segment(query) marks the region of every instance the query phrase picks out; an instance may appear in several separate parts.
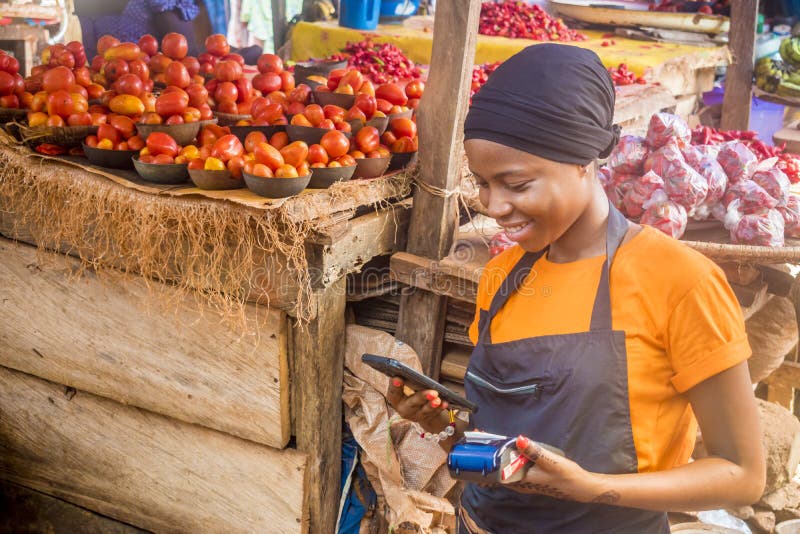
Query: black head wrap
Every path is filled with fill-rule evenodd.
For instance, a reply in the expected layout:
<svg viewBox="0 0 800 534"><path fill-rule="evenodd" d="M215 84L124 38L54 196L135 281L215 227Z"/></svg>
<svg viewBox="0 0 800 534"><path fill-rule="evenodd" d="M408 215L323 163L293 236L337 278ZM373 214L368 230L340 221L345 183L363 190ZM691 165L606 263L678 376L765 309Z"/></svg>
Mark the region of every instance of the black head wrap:
<svg viewBox="0 0 800 534"><path fill-rule="evenodd" d="M613 125L615 91L609 74L595 53L575 46L551 44L541 44L528 47L505 61L490 77L488 81L474 97L465 122L465 139L484 139L527 152L553 161L585 165L598 158L606 158L611 152L619 139L619 128Z"/></svg>

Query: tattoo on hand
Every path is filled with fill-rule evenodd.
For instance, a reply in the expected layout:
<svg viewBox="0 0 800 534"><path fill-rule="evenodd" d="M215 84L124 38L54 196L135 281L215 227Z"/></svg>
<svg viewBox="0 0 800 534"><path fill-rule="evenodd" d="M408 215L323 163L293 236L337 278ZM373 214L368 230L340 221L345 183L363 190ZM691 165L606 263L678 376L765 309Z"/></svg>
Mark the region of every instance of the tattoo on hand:
<svg viewBox="0 0 800 534"><path fill-rule="evenodd" d="M572 497L568 494L557 488L546 484L542 484L523 482L521 482L514 485L517 487L534 492L551 497L564 500L572 500Z"/></svg>
<svg viewBox="0 0 800 534"><path fill-rule="evenodd" d="M595 497L591 502L599 504L613 504L617 503L620 499L620 494L614 490L610 490Z"/></svg>

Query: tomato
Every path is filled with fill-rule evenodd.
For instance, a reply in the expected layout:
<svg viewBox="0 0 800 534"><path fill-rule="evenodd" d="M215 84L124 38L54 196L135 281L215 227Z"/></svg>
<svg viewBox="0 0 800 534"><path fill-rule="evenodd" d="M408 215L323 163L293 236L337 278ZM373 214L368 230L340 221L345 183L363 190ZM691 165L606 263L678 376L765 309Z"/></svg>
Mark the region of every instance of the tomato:
<svg viewBox="0 0 800 534"><path fill-rule="evenodd" d="M311 90L309 86L305 84L300 84L292 90L287 94L287 101L290 102L306 103L308 101L311 94Z"/></svg>
<svg viewBox="0 0 800 534"><path fill-rule="evenodd" d="M238 98L238 91L235 84L229 81L226 81L218 84L214 93L214 98L218 104L226 103L235 103Z"/></svg>
<svg viewBox="0 0 800 534"><path fill-rule="evenodd" d="M130 150L140 150L145 147L144 141L139 135L134 135L127 139L127 142Z"/></svg>
<svg viewBox="0 0 800 534"><path fill-rule="evenodd" d="M401 106L406 104L408 99L403 89L398 84L392 83L388 83L382 85L377 88L375 94L376 98L383 99L395 105L399 105Z"/></svg>
<svg viewBox="0 0 800 534"><path fill-rule="evenodd" d="M419 105L420 99L416 98L410 98L407 103L407 107L410 109L417 109Z"/></svg>
<svg viewBox="0 0 800 534"><path fill-rule="evenodd" d="M343 121L346 111L345 109L338 106L332 105L326 105L323 109L324 115L326 119L330 119L335 123Z"/></svg>
<svg viewBox="0 0 800 534"><path fill-rule="evenodd" d="M185 110L189 103L189 96L184 92L170 92L168 93L164 93L156 99L155 109L157 113L163 117L167 117L172 115L181 114Z"/></svg>
<svg viewBox="0 0 800 534"><path fill-rule="evenodd" d="M203 170L205 161L203 159L197 158L189 160L188 167L189 170Z"/></svg>
<svg viewBox="0 0 800 534"><path fill-rule="evenodd" d="M165 73L167 66L173 62L172 59L163 54L157 54L150 58L149 64L150 70L154 73Z"/></svg>
<svg viewBox="0 0 800 534"><path fill-rule="evenodd" d="M268 143L259 143L255 148L254 152L255 160L259 163L267 166L272 170L276 169L285 162L282 152Z"/></svg>
<svg viewBox="0 0 800 534"><path fill-rule="evenodd" d="M129 65L124 59L116 58L105 63L103 71L108 81L112 83L125 74L129 73Z"/></svg>
<svg viewBox="0 0 800 534"><path fill-rule="evenodd" d="M190 77L194 77L195 75L199 74L200 70L200 63L196 57L192 56L188 56L180 60L182 64L186 67Z"/></svg>
<svg viewBox="0 0 800 534"><path fill-rule="evenodd" d="M345 121L341 121L336 123L335 124L335 128L340 131L348 133L352 131L352 127L351 127L350 123L349 123Z"/></svg>
<svg viewBox="0 0 800 534"><path fill-rule="evenodd" d="M387 114L391 111L393 104L390 102L381 98L376 98L377 106L378 110L383 113Z"/></svg>
<svg viewBox="0 0 800 534"><path fill-rule="evenodd" d="M203 104L198 107L200 114L200 120L211 120L213 117L213 112L208 104Z"/></svg>
<svg viewBox="0 0 800 534"><path fill-rule="evenodd" d="M268 72L266 73L261 73L255 76L252 81L253 87L265 94L280 90L282 86L282 81L279 74L272 72Z"/></svg>
<svg viewBox="0 0 800 534"><path fill-rule="evenodd" d="M275 170L275 178L292 178L300 176L296 167L290 164L284 164Z"/></svg>
<svg viewBox="0 0 800 534"><path fill-rule="evenodd" d="M103 124L107 123L107 115L103 113L90 113L90 114L92 118L92 125L100 126L98 125Z"/></svg>
<svg viewBox="0 0 800 534"><path fill-rule="evenodd" d="M94 72L102 72L105 62L104 58L100 55L95 55L90 64L90 70Z"/></svg>
<svg viewBox="0 0 800 534"><path fill-rule="evenodd" d="M104 150L113 150L115 143L111 140L106 138L104 139L100 139L97 143L96 148Z"/></svg>
<svg viewBox="0 0 800 534"><path fill-rule="evenodd" d="M134 135L136 131L135 123L128 117L121 115L113 115L108 117L108 123L116 129L121 134L124 139L128 139Z"/></svg>
<svg viewBox="0 0 800 534"><path fill-rule="evenodd" d="M366 153L377 149L380 143L380 134L378 130L371 126L364 126L356 133L355 140L356 144L360 150Z"/></svg>
<svg viewBox="0 0 800 534"><path fill-rule="evenodd" d="M243 76L243 71L242 67L238 62L230 60L222 60L217 63L214 68L214 72L215 78L222 82L231 82L240 78Z"/></svg>
<svg viewBox="0 0 800 534"><path fill-rule="evenodd" d="M390 129L395 135L398 138L405 136L413 139L417 134L417 129L416 124L410 118L396 118L391 120L390 125Z"/></svg>
<svg viewBox="0 0 800 534"><path fill-rule="evenodd" d="M4 71L0 71L0 95L3 96L12 95L16 90L16 81L14 76Z"/></svg>
<svg viewBox="0 0 800 534"><path fill-rule="evenodd" d="M128 116L142 115L145 111L143 102L137 97L130 95L118 95L111 100L109 104L110 109L115 113Z"/></svg>
<svg viewBox="0 0 800 534"><path fill-rule="evenodd" d="M144 124L163 124L163 118L158 113L154 112L147 112L143 114L140 122Z"/></svg>
<svg viewBox="0 0 800 534"><path fill-rule="evenodd" d="M405 137L399 137L391 146L391 152L396 153L406 153L418 151L412 138L403 136Z"/></svg>
<svg viewBox="0 0 800 534"><path fill-rule="evenodd" d="M369 95L360 93L356 95L354 105L360 109L364 114L366 118L370 118L374 115L377 110L377 102L374 96Z"/></svg>
<svg viewBox="0 0 800 534"><path fill-rule="evenodd" d="M211 151L211 155L220 159L226 162L233 157L240 156L244 153L244 147L238 138L232 134L221 136L214 144Z"/></svg>
<svg viewBox="0 0 800 534"><path fill-rule="evenodd" d="M296 85L294 75L290 72L284 71L280 73L280 77L282 82L281 89L284 92L289 92L296 88Z"/></svg>
<svg viewBox="0 0 800 534"><path fill-rule="evenodd" d="M105 91L101 85L97 84L92 84L87 87L87 92L89 99L93 100L97 100L102 98L102 96Z"/></svg>
<svg viewBox="0 0 800 534"><path fill-rule="evenodd" d="M204 166L204 170L211 170L222 171L226 170L226 166L224 162L216 157L212 157L206 158Z"/></svg>
<svg viewBox="0 0 800 534"><path fill-rule="evenodd" d="M23 92L22 95L19 95L20 107L25 109L29 109L33 99L33 95L28 92Z"/></svg>
<svg viewBox="0 0 800 534"><path fill-rule="evenodd" d="M97 136L98 140L102 140L106 139L111 141L114 145L121 141L120 133L115 127L110 124L101 124L98 128Z"/></svg>
<svg viewBox="0 0 800 534"><path fill-rule="evenodd" d="M168 65L165 71L165 78L167 85L174 86L184 89L191 83L191 77L185 65L179 61L174 61Z"/></svg>
<svg viewBox="0 0 800 534"><path fill-rule="evenodd" d="M185 57L188 52L188 43L186 37L180 34L173 32L169 32L163 38L161 44L161 49L165 55L174 60L179 60Z"/></svg>
<svg viewBox="0 0 800 534"><path fill-rule="evenodd" d="M346 154L336 159L342 165L340 166L346 167L356 165L356 163L355 159L351 156L347 154Z"/></svg>
<svg viewBox="0 0 800 534"><path fill-rule="evenodd" d="M323 147L319 144L312 144L308 150L308 161L313 164L327 164L329 160L329 156Z"/></svg>
<svg viewBox="0 0 800 534"><path fill-rule="evenodd" d="M241 103L248 102L252 100L250 97L253 91L253 86L250 80L246 78L242 77L233 82L237 89L238 95L237 102ZM250 111L248 110L243 113L247 113Z"/></svg>
<svg viewBox="0 0 800 534"><path fill-rule="evenodd" d="M322 120L317 126L319 128L330 130L332 130L336 129L334 124L331 120L327 119Z"/></svg>
<svg viewBox="0 0 800 534"><path fill-rule="evenodd" d="M272 178L274 175L272 169L266 165L257 163L252 166L252 175L265 178Z"/></svg>
<svg viewBox="0 0 800 534"><path fill-rule="evenodd" d="M214 34L208 36L205 40L205 48L211 55L219 57L224 56L230 53L230 46L225 35L219 34Z"/></svg>
<svg viewBox="0 0 800 534"><path fill-rule="evenodd" d="M406 96L410 99L414 98L418 99L422 97L425 88L425 84L420 80L413 80L407 84L405 88L405 92Z"/></svg>
<svg viewBox="0 0 800 534"><path fill-rule="evenodd" d="M305 109L305 105L299 102L292 102L287 105L286 110L286 115L293 115L302 114Z"/></svg>
<svg viewBox="0 0 800 534"><path fill-rule="evenodd" d="M309 165L307 161L305 161L295 168L299 176L305 176L309 174L310 170Z"/></svg>
<svg viewBox="0 0 800 534"><path fill-rule="evenodd" d="M291 118L290 123L291 125L298 126L309 127L313 127L313 124L307 119L305 115L301 114L296 114Z"/></svg>
<svg viewBox="0 0 800 534"><path fill-rule="evenodd" d="M351 150L349 153L350 156L357 160L359 159L363 159L367 156L360 150Z"/></svg>
<svg viewBox="0 0 800 534"><path fill-rule="evenodd" d="M397 135L396 137L391 131L385 131L381 136L381 143L387 146L391 146L397 139Z"/></svg>
<svg viewBox="0 0 800 534"><path fill-rule="evenodd" d="M149 34L144 34L138 41L138 45L141 51L152 57L158 52L158 41L153 35Z"/></svg>
<svg viewBox="0 0 800 534"><path fill-rule="evenodd" d="M104 55L106 51L114 46L119 45L120 41L116 38L107 34L102 36L98 39L96 48L99 55Z"/></svg>
<svg viewBox="0 0 800 534"><path fill-rule="evenodd" d="M46 104L47 112L50 116L57 115L66 117L74 113L74 101L69 93L64 90L59 90L48 95Z"/></svg>
<svg viewBox="0 0 800 534"><path fill-rule="evenodd" d="M269 141L269 144L279 150L289 144L289 140L287 132L277 132L272 135Z"/></svg>
<svg viewBox="0 0 800 534"><path fill-rule="evenodd" d="M362 110L358 107L354 105L354 106L349 109L345 116L345 121L350 121L357 120L362 122L366 122L366 116Z"/></svg>
<svg viewBox="0 0 800 534"><path fill-rule="evenodd" d="M202 120L202 115L201 111L197 108L193 107L187 107L182 114L183 119L185 123L197 122Z"/></svg>
<svg viewBox="0 0 800 534"><path fill-rule="evenodd" d="M0 107L5 108L10 108L15 109L20 107L19 97L16 95L6 95L1 97L0 98Z"/></svg>
<svg viewBox="0 0 800 534"><path fill-rule="evenodd" d="M218 60L218 57L222 56L215 56L208 52L202 52L197 57L201 65L201 67L207 64L211 65L213 70L213 65L215 65Z"/></svg>
<svg viewBox="0 0 800 534"><path fill-rule="evenodd" d="M337 87L341 87L344 83L350 86L354 92L359 90L364 81L364 76L360 71L355 69L351 69L343 76L339 83Z"/></svg>
<svg viewBox="0 0 800 534"><path fill-rule="evenodd" d="M120 77L114 84L114 89L120 94L130 95L138 97L143 93L143 83L139 76L129 73Z"/></svg>
<svg viewBox="0 0 800 534"><path fill-rule="evenodd" d="M162 165L173 164L175 163L174 156L168 155L170 154L161 153L153 156L153 159L152 163Z"/></svg>
<svg viewBox="0 0 800 534"><path fill-rule="evenodd" d="M78 41L72 41L67 43L65 48L75 57L76 63L76 67L80 67L86 64L86 54L85 49L82 43Z"/></svg>
<svg viewBox="0 0 800 534"><path fill-rule="evenodd" d="M332 161L326 166L329 168L337 168L342 167L342 164L340 162L336 161Z"/></svg>
<svg viewBox="0 0 800 534"><path fill-rule="evenodd" d="M163 132L153 132L146 138L146 146L151 155L165 154L174 157L179 154L179 148L175 140L169 135Z"/></svg>
<svg viewBox="0 0 800 534"><path fill-rule="evenodd" d="M84 144L85 144L90 147L96 147L98 143L98 139L96 135L88 135L84 140Z"/></svg>
<svg viewBox="0 0 800 534"><path fill-rule="evenodd" d="M112 47L107 50L103 53L103 57L108 61L119 59L127 61L132 61L140 58L142 52L137 44L129 42L125 42Z"/></svg>
<svg viewBox="0 0 800 534"><path fill-rule="evenodd" d="M172 115L165 120L164 123L165 124L169 125L184 124L185 122L182 115Z"/></svg>
<svg viewBox="0 0 800 534"><path fill-rule="evenodd" d="M242 170L244 166L245 162L244 158L241 156L237 156L230 159L227 163L227 169L231 172L231 176L235 178L242 178Z"/></svg>
<svg viewBox="0 0 800 534"><path fill-rule="evenodd" d="M284 70L283 62L280 57L274 54L265 53L260 56L257 61L257 68L260 73L265 73L272 72L279 75Z"/></svg>
<svg viewBox="0 0 800 534"><path fill-rule="evenodd" d="M332 91L336 89L339 85L339 83L343 76L347 73L347 69L335 69L328 75L327 87Z"/></svg>
<svg viewBox="0 0 800 534"><path fill-rule="evenodd" d="M336 130L325 133L320 142L323 147L331 158L337 158L347 153L350 148L350 143L347 137L341 131Z"/></svg>
<svg viewBox="0 0 800 534"><path fill-rule="evenodd" d="M9 55L5 54L0 57L0 70L4 71L12 75L19 73L19 63L17 59Z"/></svg>
<svg viewBox="0 0 800 534"><path fill-rule="evenodd" d="M49 93L53 93L60 90L65 90L75 83L75 77L71 70L63 66L59 66L45 72L42 78L42 86L43 90Z"/></svg>
<svg viewBox="0 0 800 534"><path fill-rule="evenodd" d="M77 84L73 84L66 90L72 94L76 94L80 95L83 99L88 100L88 91L84 87ZM88 103L87 106L88 108Z"/></svg>
<svg viewBox="0 0 800 534"><path fill-rule="evenodd" d="M365 94L374 97L375 95L375 90L374 86L370 80L365 79L361 86L357 92L359 94Z"/></svg>
<svg viewBox="0 0 800 534"><path fill-rule="evenodd" d="M246 152L250 153L254 152L256 146L260 143L266 143L267 139L266 135L260 131L252 131L246 136L244 144Z"/></svg>
<svg viewBox="0 0 800 534"><path fill-rule="evenodd" d="M321 122L326 119L325 114L322 107L316 104L312 104L305 107L304 114L305 116L313 126L317 126Z"/></svg>
<svg viewBox="0 0 800 534"><path fill-rule="evenodd" d="M345 83L340 83L340 85L334 92L334 93L341 94L353 95L355 94L352 88L349 84Z"/></svg>

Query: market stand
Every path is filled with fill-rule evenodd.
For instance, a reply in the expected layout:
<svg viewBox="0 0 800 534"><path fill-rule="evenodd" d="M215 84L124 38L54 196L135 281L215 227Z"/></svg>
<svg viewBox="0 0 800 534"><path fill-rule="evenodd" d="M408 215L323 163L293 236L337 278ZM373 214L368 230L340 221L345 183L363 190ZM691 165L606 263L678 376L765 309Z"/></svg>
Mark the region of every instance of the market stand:
<svg viewBox="0 0 800 534"><path fill-rule="evenodd" d="M243 192L204 192L192 188L156 186L78 162L35 154L4 134L0 138L0 285L2 292L0 349L2 478L38 490L141 527L158 531L331 532L337 516L339 497L342 362L346 276L374 256L395 252L407 225L408 175L399 173L370 180L353 180L275 203Z"/></svg>

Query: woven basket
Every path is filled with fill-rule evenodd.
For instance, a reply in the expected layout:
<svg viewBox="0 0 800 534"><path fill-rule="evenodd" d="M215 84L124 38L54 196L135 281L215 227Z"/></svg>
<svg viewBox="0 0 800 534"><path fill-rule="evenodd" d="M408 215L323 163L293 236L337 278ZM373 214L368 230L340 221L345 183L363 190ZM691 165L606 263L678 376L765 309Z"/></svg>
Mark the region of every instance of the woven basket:
<svg viewBox="0 0 800 534"><path fill-rule="evenodd" d="M6 123L14 121L21 120L27 115L27 110L14 108L4 108L0 107L0 123Z"/></svg>
<svg viewBox="0 0 800 534"><path fill-rule="evenodd" d="M69 148L75 147L81 145L86 136L98 133L98 127L94 125L86 126L49 127L47 126L30 128L26 125L19 124L18 127L20 136L22 141L30 146L34 147L43 144L53 144Z"/></svg>

